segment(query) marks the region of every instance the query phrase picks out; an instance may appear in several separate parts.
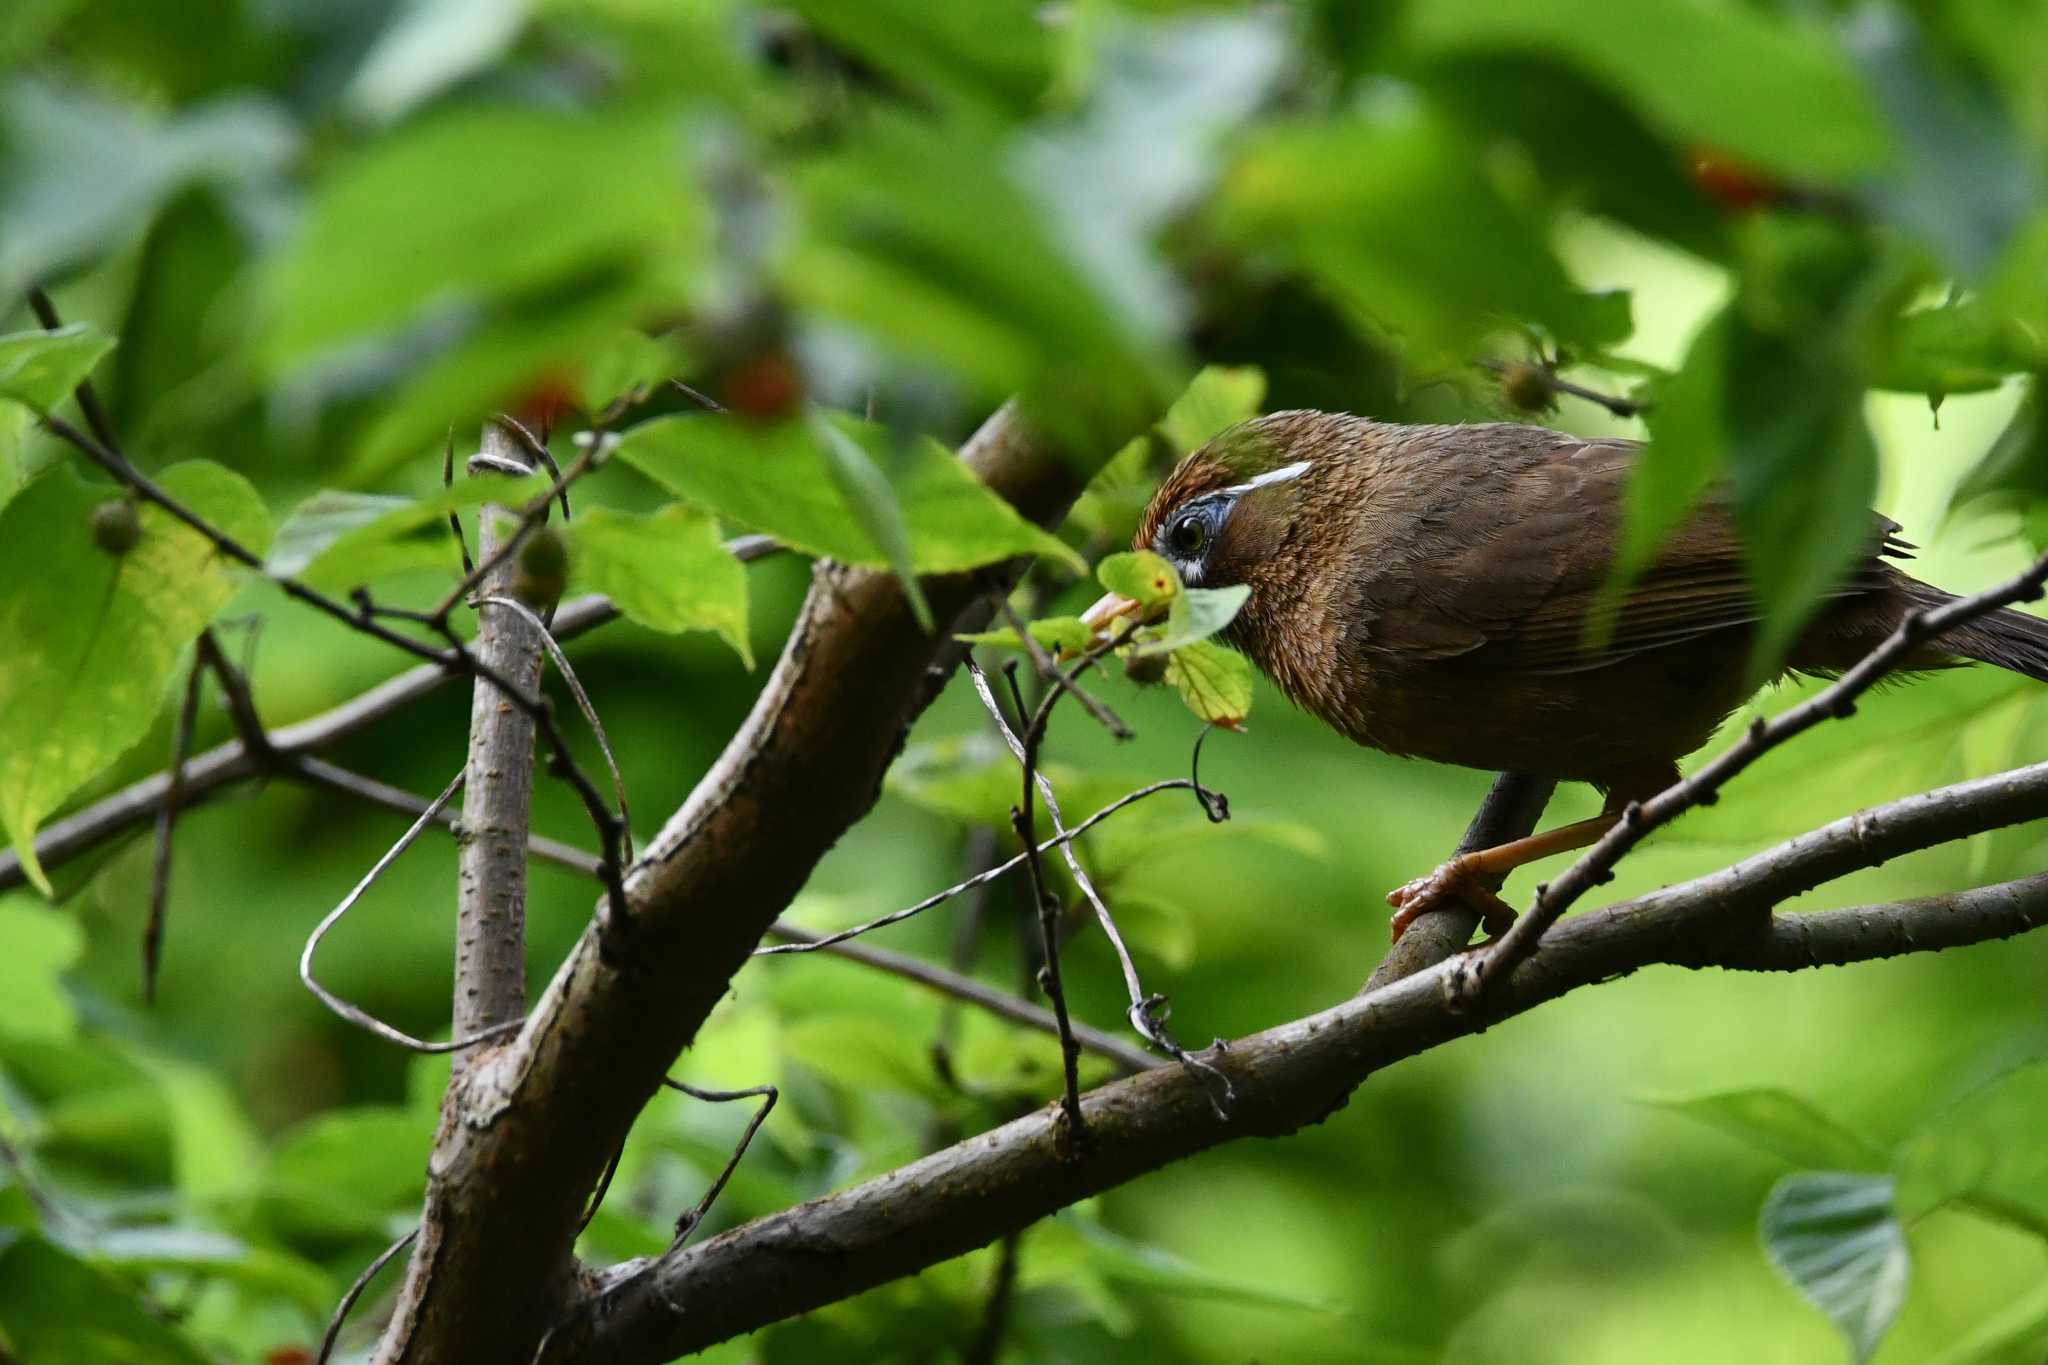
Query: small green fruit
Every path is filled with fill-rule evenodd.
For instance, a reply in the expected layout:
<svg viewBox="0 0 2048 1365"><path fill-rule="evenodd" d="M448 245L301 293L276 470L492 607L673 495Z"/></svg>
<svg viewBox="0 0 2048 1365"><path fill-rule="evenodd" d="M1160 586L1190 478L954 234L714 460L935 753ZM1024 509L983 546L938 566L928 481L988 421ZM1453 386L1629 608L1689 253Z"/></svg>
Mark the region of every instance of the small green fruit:
<svg viewBox="0 0 2048 1365"><path fill-rule="evenodd" d="M120 558L131 552L141 539L142 529L135 501L126 497L109 498L96 505L90 514L91 534L95 547L111 557Z"/></svg>
<svg viewBox="0 0 2048 1365"><path fill-rule="evenodd" d="M1526 362L1518 362L1508 365L1502 372L1501 387L1504 397L1515 408L1529 412L1546 411L1554 406L1558 390L1553 376L1544 367Z"/></svg>
<svg viewBox="0 0 2048 1365"><path fill-rule="evenodd" d="M1124 662L1126 675L1132 682L1142 685L1156 684L1163 680L1167 669L1168 658L1164 655L1141 655L1132 653L1125 656Z"/></svg>
<svg viewBox="0 0 2048 1365"><path fill-rule="evenodd" d="M554 527L543 526L534 531L521 546L516 558L510 587L512 595L539 611L552 607L566 591L569 566L569 552L566 540Z"/></svg>

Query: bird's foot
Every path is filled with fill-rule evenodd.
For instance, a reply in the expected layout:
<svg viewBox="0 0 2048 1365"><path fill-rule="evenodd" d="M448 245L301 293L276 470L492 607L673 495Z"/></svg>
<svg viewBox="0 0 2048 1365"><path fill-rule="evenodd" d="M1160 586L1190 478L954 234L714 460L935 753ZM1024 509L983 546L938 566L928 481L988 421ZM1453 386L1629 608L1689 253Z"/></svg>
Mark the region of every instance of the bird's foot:
<svg viewBox="0 0 2048 1365"><path fill-rule="evenodd" d="M1418 917L1453 902L1460 903L1481 913L1483 926L1489 935L1488 943L1506 931L1516 918L1516 911L1481 881L1478 860L1468 853L1451 859L1423 877L1419 877L1387 894L1387 902L1397 910L1390 923L1391 940L1397 942Z"/></svg>

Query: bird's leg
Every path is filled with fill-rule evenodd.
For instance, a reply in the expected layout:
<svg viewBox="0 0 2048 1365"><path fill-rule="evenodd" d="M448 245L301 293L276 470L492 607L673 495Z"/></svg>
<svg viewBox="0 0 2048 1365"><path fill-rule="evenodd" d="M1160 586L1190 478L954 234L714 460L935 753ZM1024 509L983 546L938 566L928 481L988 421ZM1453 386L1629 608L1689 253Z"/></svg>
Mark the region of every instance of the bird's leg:
<svg viewBox="0 0 2048 1365"><path fill-rule="evenodd" d="M1619 809L1609 809L1596 816L1503 844L1454 857L1431 872L1387 894L1388 903L1397 909L1390 926L1392 939L1397 942L1415 918L1450 901L1460 901L1483 914L1482 925L1491 936L1504 932L1516 917L1516 912L1492 890L1514 869L1552 854L1586 847L1598 841L1621 818Z"/></svg>

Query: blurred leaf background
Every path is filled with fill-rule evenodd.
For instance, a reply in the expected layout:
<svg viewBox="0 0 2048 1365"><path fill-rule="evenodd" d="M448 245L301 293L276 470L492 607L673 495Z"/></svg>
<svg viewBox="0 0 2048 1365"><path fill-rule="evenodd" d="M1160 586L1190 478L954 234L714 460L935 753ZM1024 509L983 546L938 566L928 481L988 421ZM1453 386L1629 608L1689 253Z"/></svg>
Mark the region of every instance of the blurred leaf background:
<svg viewBox="0 0 2048 1365"><path fill-rule="evenodd" d="M1411 421L1542 419L1588 434L1646 431L1575 396L1531 413L1474 361L1557 363L1577 383L1651 402L1655 449L1631 494L1637 553L1712 479L1732 481L1779 640L1884 509L1923 547L1921 574L1960 591L2014 571L2048 536L2048 7L2034 1L1307 0L1252 6L1157 0L361 0L17 0L0 11L0 334L29 332L28 284L119 345L0 351L1 618L55 622L109 573L88 542L72 455L33 424L71 360L90 366L129 450L147 470L209 460L230 503L253 486L293 563L431 603L455 569L435 498L442 451L498 408L553 427L626 432L620 457L581 485L574 572L634 616L572 646L619 750L643 836L684 797L743 716L808 580L793 556L732 570L704 512L899 571L1046 547L987 509L961 524L937 457L1008 395L1104 472L1061 534L1088 560L1121 547L1164 464L1234 415L1304 405ZM2044 944L2026 940L1786 978L1658 970L1586 992L1378 1075L1331 1121L1283 1143L1240 1144L1144 1179L1023 1234L1004 1361L1355 1361L2038 1361L2048 1346ZM293 980L303 936L399 831L398 817L279 782L244 787L180 819L160 997L141 1005L136 962L150 879L146 836L52 868L54 903L24 888L0 895L0 1341L25 1362L305 1360L340 1290L414 1215L445 1064L409 1058L329 1017ZM1356 750L1258 687L1247 734L1211 737L1202 775L1233 798L1229 825L1161 797L1102 828L1083 853L1186 1038L1236 1035L1320 1008L1358 989L1384 945L1382 895L1449 849L1487 779ZM843 961L782 956L751 965L676 1073L699 1086L784 1085L784 1098L711 1219L719 1227L843 1185L1049 1100L1058 1086L1054 1047ZM1625 864L1616 897L1699 872L1858 806L2041 755L2048 715L2021 681L1973 672L1891 691L1784 752ZM959 680L915 731L879 807L830 855L792 915L831 928L921 899L1000 847L1014 775ZM454 850L429 841L402 860L323 952L328 984L406 1029L446 1027ZM969 1356L1003 1255L992 1249L712 1352L719 1361L937 1360ZM747 1117L663 1093L643 1116L582 1253L599 1261L659 1250ZM393 673L396 656L245 581L219 618L272 724L308 716ZM1068 714L1048 755L1073 812L1185 767L1198 723L1167 688L1107 690L1140 735L1121 747ZM152 681L88 748L57 727L79 805L166 762L176 646L159 641L122 676ZM1930 852L1831 886L1810 907L1929 893L2039 868L2048 833L2036 825ZM468 700L454 688L342 745L335 761L423 793L460 765ZM887 945L1029 987L1018 888L890 930ZM529 915L536 986L586 922L592 888L536 864ZM1122 991L1106 944L1077 928L1064 967L1081 1016L1116 1027ZM1074 612L1090 591L1063 551L1042 558L1024 606ZM537 828L588 843L573 797L543 781ZM0 696L49 694L19 656L0 659ZM670 375L736 411L705 418ZM199 742L230 733L209 701Z"/></svg>

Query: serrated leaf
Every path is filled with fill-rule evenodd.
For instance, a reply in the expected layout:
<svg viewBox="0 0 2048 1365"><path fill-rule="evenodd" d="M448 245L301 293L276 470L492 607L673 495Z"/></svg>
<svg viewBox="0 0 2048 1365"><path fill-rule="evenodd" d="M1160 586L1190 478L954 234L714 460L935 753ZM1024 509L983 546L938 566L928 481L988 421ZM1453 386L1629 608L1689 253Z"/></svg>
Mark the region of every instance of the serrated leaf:
<svg viewBox="0 0 2048 1365"><path fill-rule="evenodd" d="M1104 588L1136 602L1141 608L1151 609L1168 602L1181 591L1178 572L1170 562L1151 551L1140 550L1121 552L1107 556L1097 565L1096 576Z"/></svg>
<svg viewBox="0 0 2048 1365"><path fill-rule="evenodd" d="M889 555L854 518L830 478L817 437L800 420L765 426L732 416L681 416L656 418L624 432L614 454L678 496L749 529L768 533L803 551L869 567L889 567ZM919 573L957 572L1022 554L1045 554L1084 572L1086 567L1072 549L1030 522L974 476L966 465L935 442L920 438L888 464L909 543L912 564ZM886 449L888 436L880 427L835 415L838 428L873 454Z"/></svg>
<svg viewBox="0 0 2048 1365"><path fill-rule="evenodd" d="M1159 639L1145 642L1131 650L1135 656L1146 657L1168 654L1216 634L1232 622L1250 595L1250 586L1241 584L1217 589L1185 588L1172 599L1164 633Z"/></svg>
<svg viewBox="0 0 2048 1365"><path fill-rule="evenodd" d="M1185 391L1175 400L1157 426L1160 433L1176 456L1195 450L1222 431L1257 415L1265 398L1267 383L1264 371L1254 366L1235 367L1209 366L1198 372Z"/></svg>
<svg viewBox="0 0 2048 1365"><path fill-rule="evenodd" d="M1093 633L1078 617L1062 616L1046 618L1026 623L1033 640L1048 651L1076 653L1086 650L1093 641ZM1023 641L1012 627L1004 627L993 631L957 634L955 639L974 645L1023 650Z"/></svg>
<svg viewBox="0 0 2048 1365"><path fill-rule="evenodd" d="M1694 1097L1651 1098L1645 1102L1713 1128L1764 1152L1801 1167L1847 1171L1887 1169L1889 1157L1880 1147L1836 1122L1810 1103L1779 1088L1757 1088L1713 1093Z"/></svg>
<svg viewBox="0 0 2048 1365"><path fill-rule="evenodd" d="M1915 1219L1933 1208L1960 1203L2048 1238L2048 1154L2038 1139L2042 1114L2048 1111L2048 1061L2038 1060L2019 1065L1966 1095L1921 1126L1902 1146L1896 1166L1899 1206L1905 1216Z"/></svg>
<svg viewBox="0 0 2048 1365"><path fill-rule="evenodd" d="M744 566L724 547L715 522L707 514L678 503L644 517L604 508L581 512L569 522L571 583L578 588L607 594L629 620L667 634L696 629L712 630L733 647L750 670L753 664L747 628L749 590Z"/></svg>
<svg viewBox="0 0 2048 1365"><path fill-rule="evenodd" d="M907 531L890 481L878 466L873 455L822 414L813 409L807 421L823 455L828 476L863 531L882 552L902 586L907 601L921 628L929 633L935 629L930 607L915 572Z"/></svg>
<svg viewBox="0 0 2048 1365"><path fill-rule="evenodd" d="M72 324L55 330L19 332L0 336L0 398L21 404L43 416L65 400L115 343L113 338L86 324Z"/></svg>
<svg viewBox="0 0 2048 1365"><path fill-rule="evenodd" d="M35 566L0 597L0 817L31 879L48 895L50 886L34 856L33 837L43 817L148 732L184 649L237 590L237 576L206 539L153 506L140 507L141 538L119 559L96 548L89 522L95 508L116 490L87 484L64 468L39 477L0 512L0 539L18 563ZM158 478L164 490L256 554L268 547L271 526L260 499L244 478L214 463L195 461L169 466Z"/></svg>
<svg viewBox="0 0 2048 1365"><path fill-rule="evenodd" d="M1869 1359L1905 1301L1910 1273L1910 1257L1893 1201L1893 1182L1889 1176L1835 1172L1805 1172L1784 1177L1770 1192L1760 1216L1760 1230L1769 1258L1796 1288L1834 1323L1848 1342L1857 1365Z"/></svg>
<svg viewBox="0 0 2048 1365"><path fill-rule="evenodd" d="M1175 687L1191 710L1201 719L1233 729L1239 728L1253 700L1251 666L1239 655L1205 640L1178 650L1167 658L1166 681Z"/></svg>

